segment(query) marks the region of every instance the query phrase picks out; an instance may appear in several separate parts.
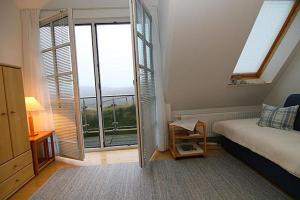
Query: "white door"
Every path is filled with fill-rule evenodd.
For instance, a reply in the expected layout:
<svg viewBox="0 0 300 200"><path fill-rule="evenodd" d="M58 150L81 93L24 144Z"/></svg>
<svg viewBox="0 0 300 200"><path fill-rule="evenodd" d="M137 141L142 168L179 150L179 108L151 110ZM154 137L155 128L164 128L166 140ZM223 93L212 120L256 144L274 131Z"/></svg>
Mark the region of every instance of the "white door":
<svg viewBox="0 0 300 200"><path fill-rule="evenodd" d="M84 156L83 140L81 132L80 112L79 103L78 84L75 46L74 29L72 17L72 10L64 11L40 22L40 34L41 50L43 75L47 81L51 102L54 120L55 130L58 137L60 155L76 159L83 160Z"/></svg>
<svg viewBox="0 0 300 200"><path fill-rule="evenodd" d="M150 14L140 0L131 0L131 18L133 42L133 50L135 70L135 78L137 102L138 136L140 156L140 165L143 166L147 164L156 149L155 138L156 116L156 103L154 79L153 54L152 33L152 18Z"/></svg>

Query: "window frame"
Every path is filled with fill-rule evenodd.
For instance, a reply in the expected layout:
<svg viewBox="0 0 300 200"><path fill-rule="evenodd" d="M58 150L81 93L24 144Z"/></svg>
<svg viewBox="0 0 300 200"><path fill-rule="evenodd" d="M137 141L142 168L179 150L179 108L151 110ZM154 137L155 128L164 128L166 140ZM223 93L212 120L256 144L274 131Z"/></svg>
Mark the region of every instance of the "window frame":
<svg viewBox="0 0 300 200"><path fill-rule="evenodd" d="M234 74L234 72L231 76L231 80L240 80L255 79L259 79L264 72L280 44L295 18L300 8L300 0L294 0L294 4L285 21L274 41L272 45L262 63L256 73L238 73Z"/></svg>

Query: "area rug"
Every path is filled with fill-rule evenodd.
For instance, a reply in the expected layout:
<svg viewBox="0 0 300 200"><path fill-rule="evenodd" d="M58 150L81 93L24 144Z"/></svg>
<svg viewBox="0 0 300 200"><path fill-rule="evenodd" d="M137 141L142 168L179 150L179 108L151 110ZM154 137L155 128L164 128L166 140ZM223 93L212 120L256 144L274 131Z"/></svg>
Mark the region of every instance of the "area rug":
<svg viewBox="0 0 300 200"><path fill-rule="evenodd" d="M31 198L33 200L75 200L79 199L98 200L199 200L205 199L218 200L252 200L256 199L263 200L273 200L290 199L287 195L270 183L265 179L240 161L228 154L204 158L198 158L179 160L153 161L144 169L139 168L138 163L118 164L74 168L58 170Z"/></svg>

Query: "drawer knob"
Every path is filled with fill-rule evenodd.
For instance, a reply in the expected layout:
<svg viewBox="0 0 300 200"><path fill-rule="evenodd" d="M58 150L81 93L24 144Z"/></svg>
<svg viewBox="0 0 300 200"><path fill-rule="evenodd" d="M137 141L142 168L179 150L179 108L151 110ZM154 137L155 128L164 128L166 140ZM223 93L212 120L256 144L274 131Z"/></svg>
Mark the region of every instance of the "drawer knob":
<svg viewBox="0 0 300 200"><path fill-rule="evenodd" d="M13 165L13 168L17 168L19 166L17 165Z"/></svg>
<svg viewBox="0 0 300 200"><path fill-rule="evenodd" d="M14 180L17 182L18 182L21 180L19 179Z"/></svg>
<svg viewBox="0 0 300 200"><path fill-rule="evenodd" d="M17 113L14 111L9 112L12 114L13 114Z"/></svg>
<svg viewBox="0 0 300 200"><path fill-rule="evenodd" d="M5 116L7 114L5 113L1 113L1 116Z"/></svg>

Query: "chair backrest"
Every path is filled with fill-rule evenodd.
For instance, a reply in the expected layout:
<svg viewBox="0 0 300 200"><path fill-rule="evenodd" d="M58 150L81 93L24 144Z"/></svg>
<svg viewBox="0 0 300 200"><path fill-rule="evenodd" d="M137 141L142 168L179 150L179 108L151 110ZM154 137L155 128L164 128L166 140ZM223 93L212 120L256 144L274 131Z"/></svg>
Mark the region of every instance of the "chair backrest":
<svg viewBox="0 0 300 200"><path fill-rule="evenodd" d="M285 102L284 107L294 106L296 105L300 105L300 94L293 94L289 96L288 96ZM294 130L300 131L300 109L298 109L298 111L295 121L294 126Z"/></svg>

